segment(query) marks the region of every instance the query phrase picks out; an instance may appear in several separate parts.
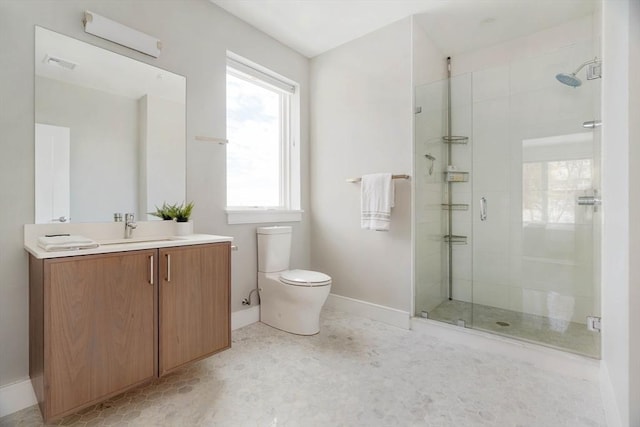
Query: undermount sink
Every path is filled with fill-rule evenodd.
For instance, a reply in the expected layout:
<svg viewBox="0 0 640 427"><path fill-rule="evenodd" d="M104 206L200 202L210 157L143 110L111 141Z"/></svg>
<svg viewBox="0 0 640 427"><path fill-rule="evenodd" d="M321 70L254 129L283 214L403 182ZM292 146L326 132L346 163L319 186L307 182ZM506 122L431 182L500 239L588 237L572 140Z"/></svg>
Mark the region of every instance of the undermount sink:
<svg viewBox="0 0 640 427"><path fill-rule="evenodd" d="M98 243L103 246L106 245L133 244L134 243L142 243L163 242L168 241L185 240L179 237L170 236L168 237L150 237L128 238L112 239L99 241Z"/></svg>

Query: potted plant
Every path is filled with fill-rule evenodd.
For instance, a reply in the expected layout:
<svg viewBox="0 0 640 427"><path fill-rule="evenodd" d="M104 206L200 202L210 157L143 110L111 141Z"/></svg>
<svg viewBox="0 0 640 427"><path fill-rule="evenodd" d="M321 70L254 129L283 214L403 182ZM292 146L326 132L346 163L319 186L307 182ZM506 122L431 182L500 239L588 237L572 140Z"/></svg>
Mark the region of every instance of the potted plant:
<svg viewBox="0 0 640 427"><path fill-rule="evenodd" d="M193 222L189 220L194 206L194 202L190 202L177 205L171 205L169 208L169 212L171 216L176 222L176 235L185 235L193 233Z"/></svg>
<svg viewBox="0 0 640 427"><path fill-rule="evenodd" d="M194 204L193 202L190 202L186 204L176 205L171 205L169 208L169 213L172 219L174 219L178 222L188 222L190 218Z"/></svg>
<svg viewBox="0 0 640 427"><path fill-rule="evenodd" d="M149 214L160 218L163 220L172 220L173 218L171 212L175 205L167 205L165 201L162 206L160 208L156 206L156 211L154 212L149 212Z"/></svg>

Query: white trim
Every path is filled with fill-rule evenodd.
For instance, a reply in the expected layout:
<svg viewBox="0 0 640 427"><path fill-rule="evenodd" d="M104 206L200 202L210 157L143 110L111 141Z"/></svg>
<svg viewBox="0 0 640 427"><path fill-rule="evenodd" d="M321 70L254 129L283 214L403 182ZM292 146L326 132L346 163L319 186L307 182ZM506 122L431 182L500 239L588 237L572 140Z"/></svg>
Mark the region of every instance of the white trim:
<svg viewBox="0 0 640 427"><path fill-rule="evenodd" d="M288 94L293 94L297 92L298 84L283 76L269 69L232 52L227 50L227 72L231 73L240 78L254 82L262 86L266 85L268 89L277 89Z"/></svg>
<svg viewBox="0 0 640 427"><path fill-rule="evenodd" d="M605 413L606 425L610 427L622 427L622 423L619 410L617 403L613 386L611 381L606 363L603 361L600 368L600 385L601 397Z"/></svg>
<svg viewBox="0 0 640 427"><path fill-rule="evenodd" d="M374 320L404 329L410 329L410 315L408 312L376 304L364 301L342 296L331 293L327 299L326 306L330 308L347 312Z"/></svg>
<svg viewBox="0 0 640 427"><path fill-rule="evenodd" d="M268 209L226 209L227 219L227 224L251 224L268 223L291 222L301 222L303 210L290 210Z"/></svg>
<svg viewBox="0 0 640 427"><path fill-rule="evenodd" d="M37 400L31 384L31 380L27 379L6 385L0 387L0 418L36 404L37 404Z"/></svg>
<svg viewBox="0 0 640 427"><path fill-rule="evenodd" d="M280 130L279 195L278 207L272 206L272 208L295 212L301 208L300 142L301 138L300 122L301 118L299 84L259 64L253 62L232 52L227 51L227 77L232 76L279 93L281 106L280 117ZM228 214L228 224L242 224L266 222L280 222L301 221L301 215L291 218L270 216L265 218L261 217L243 218L246 214L240 215ZM236 209L251 208L247 206L229 206L227 211L232 211ZM228 155L235 153L234 144L232 139Z"/></svg>
<svg viewBox="0 0 640 427"><path fill-rule="evenodd" d="M411 329L418 333L425 334L450 343L463 345L478 350L511 357L547 371L559 373L576 378L597 382L600 376L600 362L601 361L532 343L516 340L486 332L452 325L445 323L427 319L413 317L411 321Z"/></svg>
<svg viewBox="0 0 640 427"><path fill-rule="evenodd" d="M251 324L255 323L259 321L260 315L259 305L257 305L246 309L232 312L231 317L231 326L232 330L235 330Z"/></svg>

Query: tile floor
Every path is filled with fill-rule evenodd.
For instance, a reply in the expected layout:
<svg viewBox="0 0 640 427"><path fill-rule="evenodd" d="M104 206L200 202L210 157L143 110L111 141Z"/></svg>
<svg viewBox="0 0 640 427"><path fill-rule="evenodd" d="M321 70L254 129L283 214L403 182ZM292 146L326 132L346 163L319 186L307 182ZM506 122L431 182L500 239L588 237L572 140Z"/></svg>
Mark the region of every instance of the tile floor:
<svg viewBox="0 0 640 427"><path fill-rule="evenodd" d="M531 365L505 356L487 353L442 341L423 333L404 330L340 312L324 309L320 334L310 337L291 335L258 323L234 331L231 349L163 378L148 386L127 393L59 421L60 425L89 426L305 426L454 426L458 427L503 426L605 426L605 421L597 383L536 369ZM35 406L0 419L0 426L39 426L43 423Z"/></svg>
<svg viewBox="0 0 640 427"><path fill-rule="evenodd" d="M459 319L465 321L467 327L516 338L552 347L595 358L600 358L600 333L587 330L586 325L573 322L551 319L546 317L461 301L452 301L446 300L427 314L430 319L456 324Z"/></svg>

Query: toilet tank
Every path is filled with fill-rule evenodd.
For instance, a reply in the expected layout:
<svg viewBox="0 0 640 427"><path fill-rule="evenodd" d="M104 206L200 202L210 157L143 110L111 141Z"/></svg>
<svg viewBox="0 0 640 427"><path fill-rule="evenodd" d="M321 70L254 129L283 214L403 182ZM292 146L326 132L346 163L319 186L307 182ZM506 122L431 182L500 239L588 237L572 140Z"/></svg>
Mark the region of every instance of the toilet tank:
<svg viewBox="0 0 640 427"><path fill-rule="evenodd" d="M271 226L269 227L257 227L257 234L258 260L258 271L266 273L282 271L289 269L291 245L292 226Z"/></svg>

